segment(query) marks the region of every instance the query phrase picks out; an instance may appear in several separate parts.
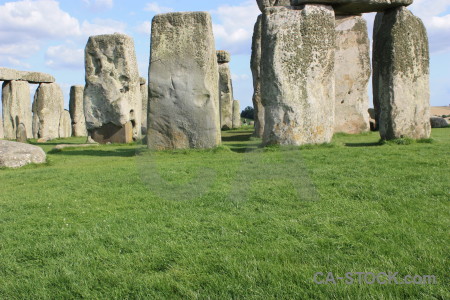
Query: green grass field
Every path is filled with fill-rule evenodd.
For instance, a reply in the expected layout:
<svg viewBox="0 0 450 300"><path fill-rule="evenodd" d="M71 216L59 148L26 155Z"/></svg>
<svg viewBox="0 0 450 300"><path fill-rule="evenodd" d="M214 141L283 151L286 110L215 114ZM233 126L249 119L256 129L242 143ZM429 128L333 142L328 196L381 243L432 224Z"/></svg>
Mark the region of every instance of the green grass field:
<svg viewBox="0 0 450 300"><path fill-rule="evenodd" d="M58 143L81 143L80 138L53 141L42 146L48 153L48 164L14 170L0 169L0 299L64 299L69 298L134 299L143 298L238 299L450 299L449 264L450 128L433 130L433 143L380 144L377 132L360 135L337 135L332 144L315 146L282 148L277 147L257 148L259 141L250 137L250 129L225 131L223 146L212 150L189 150L152 153L140 145L106 145L95 148L68 149L58 152L50 150ZM347 272L398 272L400 277L407 275L436 275L437 284L415 285L346 284L342 281L332 284L316 285L312 279L317 271L342 276Z"/></svg>

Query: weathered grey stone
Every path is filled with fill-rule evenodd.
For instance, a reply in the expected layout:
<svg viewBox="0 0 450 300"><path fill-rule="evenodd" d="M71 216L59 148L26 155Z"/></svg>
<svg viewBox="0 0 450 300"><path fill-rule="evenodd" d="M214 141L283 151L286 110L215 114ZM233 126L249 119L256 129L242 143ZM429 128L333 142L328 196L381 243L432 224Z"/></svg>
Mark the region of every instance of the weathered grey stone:
<svg viewBox="0 0 450 300"><path fill-rule="evenodd" d="M154 149L203 148L210 148L219 145L221 141L219 104L218 67L211 18L209 14L204 12L194 12L190 13L170 13L155 16L152 23L151 50L151 57L149 71L149 125L147 138L149 148Z"/></svg>
<svg viewBox="0 0 450 300"><path fill-rule="evenodd" d="M145 135L147 133L147 129L148 125L147 125L148 105L149 100L148 93L148 84L147 86L145 82L143 86L142 84L140 87L140 91L142 99L142 114L141 121L142 133Z"/></svg>
<svg viewBox="0 0 450 300"><path fill-rule="evenodd" d="M3 139L4 137L3 124L2 117L0 114L0 139Z"/></svg>
<svg viewBox="0 0 450 300"><path fill-rule="evenodd" d="M331 6L315 5L306 5L302 10L289 7L275 7L267 9L263 17L261 70L261 88L262 102L265 108L265 127L263 139L264 144L298 145L330 142L334 131L335 93L335 72L334 68L335 52L335 16Z"/></svg>
<svg viewBox="0 0 450 300"><path fill-rule="evenodd" d="M257 3L262 13L265 9L269 7L278 6L290 6L290 0L257 0Z"/></svg>
<svg viewBox="0 0 450 300"><path fill-rule="evenodd" d="M233 100L233 104L232 108L233 110L232 123L232 128L237 128L241 127L240 104L238 100Z"/></svg>
<svg viewBox="0 0 450 300"><path fill-rule="evenodd" d="M66 110L63 110L60 117L59 130L59 137L62 138L67 138L72 136L72 123L71 119L70 112Z"/></svg>
<svg viewBox="0 0 450 300"><path fill-rule="evenodd" d="M219 66L219 76L220 114L221 126L222 130L228 130L232 128L233 124L233 91L231 74L230 69L228 62L230 61L230 55L227 51L219 50L217 54Z"/></svg>
<svg viewBox="0 0 450 300"><path fill-rule="evenodd" d="M327 4L332 5L337 15L354 15L363 13L374 12L380 12L384 11L388 9L395 8L401 6L407 6L413 3L413 0L291 0L291 5L295 6L299 6L305 4L311 4L315 3L322 4Z"/></svg>
<svg viewBox="0 0 450 300"><path fill-rule="evenodd" d="M336 45L335 68L336 83L335 86L336 91L335 106L335 132L342 132L352 134L356 134L370 130L369 123L368 104L369 100L368 93L368 85L371 73L370 58L370 42L368 36L367 25L365 19L360 16L338 16L336 19Z"/></svg>
<svg viewBox="0 0 450 300"><path fill-rule="evenodd" d="M55 82L55 78L52 76L48 74L38 72L20 71L12 69L1 67L0 68L0 81L27 81L30 83L51 83Z"/></svg>
<svg viewBox="0 0 450 300"><path fill-rule="evenodd" d="M256 22L254 27L254 31L252 41L252 48L251 61L250 65L252 73L253 79L253 83L254 91L252 99L254 111L255 125L254 124L255 130L253 135L256 137L262 138L264 131L264 126L265 122L264 117L264 107L261 101L261 42L262 20L262 15L259 15Z"/></svg>
<svg viewBox="0 0 450 300"><path fill-rule="evenodd" d="M28 144L9 141L4 140L0 140L0 167L14 168L18 168L26 165L32 163L36 164L45 163L46 159L46 155L44 151L40 147Z"/></svg>
<svg viewBox="0 0 450 300"><path fill-rule="evenodd" d="M21 122L25 125L28 136L28 138L32 138L32 115L31 110L30 87L28 82L24 81L7 81L3 83L2 94L2 104L4 124L4 137L7 139L16 139L17 128Z"/></svg>
<svg viewBox="0 0 450 300"><path fill-rule="evenodd" d="M33 135L35 139L47 139L49 140L59 138L59 131L61 114L64 109L64 102L63 93L59 85L55 83L48 84L44 83L40 84L36 92L33 104Z"/></svg>
<svg viewBox="0 0 450 300"><path fill-rule="evenodd" d="M381 137L386 140L407 137L415 139L428 138L431 132L430 125L430 113L429 64L429 48L426 30L421 20L413 15L406 7L399 7L385 12L375 38L374 59L377 59L378 73L373 74L378 77L378 86L372 87L378 90L380 109L379 127Z"/></svg>
<svg viewBox="0 0 450 300"><path fill-rule="evenodd" d="M84 111L84 86L81 85L71 86L70 92L69 109L70 115L72 122L72 134L76 137L80 137L87 136L87 132Z"/></svg>
<svg viewBox="0 0 450 300"><path fill-rule="evenodd" d="M27 143L27 133L25 125L22 123L21 122L17 128L16 137L16 141L22 143Z"/></svg>
<svg viewBox="0 0 450 300"><path fill-rule="evenodd" d="M90 143L88 144L60 144L54 147L53 149L56 150L62 150L68 148L82 148L93 147L97 147L100 145L97 143L93 143L95 144Z"/></svg>
<svg viewBox="0 0 450 300"><path fill-rule="evenodd" d="M84 92L84 107L86 122L86 126L90 135L99 138L103 135L104 131L102 127L107 126L107 133L115 134L109 131L115 128L119 131L124 132L120 129L130 122L132 125L132 139L140 139L141 133L142 99L140 93L140 82L136 57L134 43L131 37L118 33L110 35L102 35L90 37L86 46L85 53L86 84ZM124 136L122 140L126 142L133 141L127 140L128 136ZM103 134L93 134L100 129ZM105 143L105 141L97 140L98 142Z"/></svg>
<svg viewBox="0 0 450 300"><path fill-rule="evenodd" d="M449 126L447 120L441 117L436 117L434 116L430 118L431 128L444 128Z"/></svg>

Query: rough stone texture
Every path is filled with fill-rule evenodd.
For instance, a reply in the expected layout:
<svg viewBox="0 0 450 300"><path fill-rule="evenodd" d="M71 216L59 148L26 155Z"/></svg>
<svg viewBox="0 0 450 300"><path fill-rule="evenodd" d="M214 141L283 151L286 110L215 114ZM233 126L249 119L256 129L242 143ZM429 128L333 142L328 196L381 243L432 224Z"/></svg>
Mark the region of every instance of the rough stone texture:
<svg viewBox="0 0 450 300"><path fill-rule="evenodd" d="M53 149L56 150L62 150L68 148L82 148L93 147L97 147L101 144L96 143L98 144L60 144L54 147Z"/></svg>
<svg viewBox="0 0 450 300"><path fill-rule="evenodd" d="M84 86L80 85L72 86L70 90L69 110L72 123L72 134L76 137L80 137L87 136L87 132L85 119L84 112L84 102L83 98L84 92Z"/></svg>
<svg viewBox="0 0 450 300"><path fill-rule="evenodd" d="M51 83L55 82L55 78L52 76L48 74L38 72L20 71L12 69L1 67L0 68L0 81L27 81L30 83L37 83L35 84L44 83Z"/></svg>
<svg viewBox="0 0 450 300"><path fill-rule="evenodd" d="M379 128L381 137L386 140L407 137L415 139L428 138L431 132L430 117L429 58L429 48L426 30L421 20L413 15L407 8L401 7L385 12L375 38L374 57L377 61L378 71L374 76L378 76L378 86L374 86L378 91L380 106Z"/></svg>
<svg viewBox="0 0 450 300"><path fill-rule="evenodd" d="M30 87L28 82L24 81L7 81L3 83L2 94L2 103L4 126L4 137L7 139L16 139L17 128L21 122L24 124L29 138L32 138L32 115L31 110Z"/></svg>
<svg viewBox="0 0 450 300"><path fill-rule="evenodd" d="M253 135L256 137L262 138L264 131L264 107L261 101L261 42L262 20L262 15L259 15L255 24L252 42L252 49L251 62L250 64L253 77L253 83L254 91L252 99L254 110L255 125L255 130Z"/></svg>
<svg viewBox="0 0 450 300"><path fill-rule="evenodd" d="M272 7L275 6L290 6L290 0L257 0L257 3L262 13L263 12L264 12L266 8Z"/></svg>
<svg viewBox="0 0 450 300"><path fill-rule="evenodd" d="M444 128L449 126L447 120L441 117L434 117L434 116L430 118L431 128Z"/></svg>
<svg viewBox="0 0 450 300"><path fill-rule="evenodd" d="M0 142L0 167L14 168L18 168L26 165L32 163L36 164L45 163L46 159L46 154L40 147L28 144L2 140Z"/></svg>
<svg viewBox="0 0 450 300"><path fill-rule="evenodd" d="M1 115L0 116L0 139L3 139L4 138L3 123Z"/></svg>
<svg viewBox="0 0 450 300"><path fill-rule="evenodd" d="M388 9L395 8L401 6L407 6L413 3L413 0L291 0L291 6L299 6L305 4L311 4L315 3L332 5L336 13L342 15L354 15L363 13L374 12L380 12L384 11Z"/></svg>
<svg viewBox="0 0 450 300"><path fill-rule="evenodd" d="M336 45L335 68L336 83L335 86L336 91L335 106L335 132L342 132L351 134L355 134L368 131L370 129L369 124L368 103L369 105L368 89L368 85L371 73L370 58L370 42L368 37L367 24L364 18L360 16L338 16L336 19Z"/></svg>
<svg viewBox="0 0 450 300"><path fill-rule="evenodd" d="M71 119L70 112L66 110L63 110L60 117L59 132L59 136L60 138L64 138L71 137L72 135L72 123Z"/></svg>
<svg viewBox="0 0 450 300"><path fill-rule="evenodd" d="M190 13L170 13L155 16L152 23L151 50L151 59L149 71L149 110L148 147L153 149L204 148L215 147L221 143L218 77L218 67L211 18L208 13L200 12Z"/></svg>
<svg viewBox="0 0 450 300"><path fill-rule="evenodd" d="M146 85L147 82L145 78L143 77L141 77L139 78L141 87L142 85Z"/></svg>
<svg viewBox="0 0 450 300"><path fill-rule="evenodd" d="M27 143L27 133L25 125L22 123L21 122L17 128L16 137L16 141L22 143Z"/></svg>
<svg viewBox="0 0 450 300"><path fill-rule="evenodd" d="M219 66L219 75L220 115L221 126L222 130L227 130L233 128L233 91L231 74L230 69L228 62L230 61L230 55L227 51L219 50L217 54Z"/></svg>
<svg viewBox="0 0 450 300"><path fill-rule="evenodd" d="M335 58L335 16L331 6L315 5L307 5L301 10L290 7L276 7L267 9L263 17L261 72L261 88L262 102L265 108L265 127L263 139L264 144L298 145L330 142L334 132L335 88L334 62Z"/></svg>
<svg viewBox="0 0 450 300"><path fill-rule="evenodd" d="M240 112L241 114L240 108L240 104L238 100L233 100L233 104L232 108L233 110L232 123L232 128L237 128L241 127L241 119Z"/></svg>
<svg viewBox="0 0 450 300"><path fill-rule="evenodd" d="M140 93L140 81L133 39L128 36L118 33L110 35L102 35L90 37L86 46L85 53L86 84L84 92L84 108L86 121L86 125L90 135L99 137L103 134L94 134L95 131L99 130L103 132L102 127L108 126L108 131L116 127L118 131L129 122L132 122L133 132L132 138L137 139L141 138L141 129L142 99ZM98 142L105 143L105 141L97 140ZM114 127L108 125L113 123Z"/></svg>
<svg viewBox="0 0 450 300"><path fill-rule="evenodd" d="M59 138L59 131L61 114L64 109L64 102L63 93L59 85L55 83L45 84L40 84L36 92L33 104L33 135L35 139L47 139L49 140Z"/></svg>
<svg viewBox="0 0 450 300"><path fill-rule="evenodd" d="M146 134L148 125L147 125L148 105L149 100L148 93L148 87L146 84L146 80L143 85L140 86L140 90L142 99L142 110L141 125L143 134Z"/></svg>

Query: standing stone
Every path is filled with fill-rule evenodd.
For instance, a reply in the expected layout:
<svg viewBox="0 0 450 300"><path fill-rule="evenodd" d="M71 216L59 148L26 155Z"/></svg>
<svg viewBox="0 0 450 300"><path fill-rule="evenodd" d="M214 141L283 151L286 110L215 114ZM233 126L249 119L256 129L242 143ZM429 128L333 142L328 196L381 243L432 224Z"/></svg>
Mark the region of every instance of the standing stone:
<svg viewBox="0 0 450 300"><path fill-rule="evenodd" d="M369 102L368 91L368 85L371 73L370 58L370 42L368 37L367 24L364 18L360 16L338 16L336 19L336 46L335 69L336 82L335 86L336 90L335 107L335 132L341 132L353 134L369 131L369 121L368 106Z"/></svg>
<svg viewBox="0 0 450 300"><path fill-rule="evenodd" d="M375 37L374 57L377 61L378 72L373 76L378 76L378 85L373 88L378 90L380 110L379 125L381 138L387 140L406 137L415 139L428 138L431 132L430 117L429 58L429 48L426 30L421 20L413 15L407 8L401 7L392 10L386 11L383 16Z"/></svg>
<svg viewBox="0 0 450 300"><path fill-rule="evenodd" d="M16 137L16 141L22 143L27 143L27 133L25 125L22 123L20 123L17 128Z"/></svg>
<svg viewBox="0 0 450 300"><path fill-rule="evenodd" d="M265 125L263 143L268 144L295 145L322 143L330 142L334 131L335 91L335 72L334 68L335 52L335 16L331 7L322 5L306 5L303 9L288 7L275 7L267 9L263 17L261 70L261 88L262 102L265 108Z"/></svg>
<svg viewBox="0 0 450 300"><path fill-rule="evenodd" d="M84 102L83 98L84 90L84 86L81 85L71 86L70 93L69 110L72 123L72 132L73 136L78 137L83 137L87 136L87 132L84 111Z"/></svg>
<svg viewBox="0 0 450 300"><path fill-rule="evenodd" d="M59 132L59 137L62 138L67 138L72 136L72 123L71 119L70 112L66 110L63 110L60 117Z"/></svg>
<svg viewBox="0 0 450 300"><path fill-rule="evenodd" d="M3 139L4 137L3 124L2 117L0 114L0 139Z"/></svg>
<svg viewBox="0 0 450 300"><path fill-rule="evenodd" d="M259 15L255 24L252 42L251 69L253 77L253 83L254 91L252 99L254 110L254 128L255 126L254 136L257 137L262 138L264 131L264 107L261 101L261 42L262 20L262 15Z"/></svg>
<svg viewBox="0 0 450 300"><path fill-rule="evenodd" d="M374 113L374 130L379 130L380 106L380 100L379 89L374 87L379 87L379 83L380 71L379 64L381 61L381 57L382 53L374 50L379 48L379 41L377 38L380 27L381 26L384 13L377 13L375 17L373 30L372 43L373 50L372 57L372 70L373 68L372 77L372 86Z"/></svg>
<svg viewBox="0 0 450 300"><path fill-rule="evenodd" d="M269 7L278 6L290 6L290 0L257 0L257 3L262 13L265 9Z"/></svg>
<svg viewBox="0 0 450 300"><path fill-rule="evenodd" d="M371 12L380 12L401 6L407 6L413 3L413 0L290 0L292 6L297 6L305 4L315 4L313 3L332 5L334 10L337 15L354 15Z"/></svg>
<svg viewBox="0 0 450 300"><path fill-rule="evenodd" d="M146 134L148 125L147 125L148 105L148 86L146 83L146 79L141 77L140 80L140 89L142 100L142 111L141 120L142 134L144 135Z"/></svg>
<svg viewBox="0 0 450 300"><path fill-rule="evenodd" d="M61 114L63 110L64 104L63 92L58 84L54 83L48 84L44 83L40 84L35 94L33 105L33 135L35 139L45 139L49 140L59 138L59 130Z"/></svg>
<svg viewBox="0 0 450 300"><path fill-rule="evenodd" d="M217 146L221 143L219 102L218 69L211 17L207 12L193 12L191 13L169 13L155 16L152 23L151 50L151 57L149 71L149 110L148 147L152 149L209 148Z"/></svg>
<svg viewBox="0 0 450 300"><path fill-rule="evenodd" d="M232 124L232 128L237 128L241 127L240 104L238 100L233 100L233 109Z"/></svg>
<svg viewBox="0 0 450 300"><path fill-rule="evenodd" d="M233 126L233 94L232 81L229 63L231 59L230 54L226 51L220 50L216 52L219 66L219 80L220 110L221 126L222 130L230 130Z"/></svg>
<svg viewBox="0 0 450 300"><path fill-rule="evenodd" d="M100 143L112 142L117 143L128 143L141 137L141 121L142 99L140 93L140 83L134 43L131 37L118 33L110 35L102 35L90 37L86 46L85 53L86 84L84 92L84 107L87 129L91 138ZM131 136L129 129L131 125Z"/></svg>
<svg viewBox="0 0 450 300"><path fill-rule="evenodd" d="M2 104L4 124L4 137L7 139L16 139L17 128L21 122L24 124L29 138L32 138L32 117L31 110L30 87L29 83L25 81L4 81L2 89Z"/></svg>

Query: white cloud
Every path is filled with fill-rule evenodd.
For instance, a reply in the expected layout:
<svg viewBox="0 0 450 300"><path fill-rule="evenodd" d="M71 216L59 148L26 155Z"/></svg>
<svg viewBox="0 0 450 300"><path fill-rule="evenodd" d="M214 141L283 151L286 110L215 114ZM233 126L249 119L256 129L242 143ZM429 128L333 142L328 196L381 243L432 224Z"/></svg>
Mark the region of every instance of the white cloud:
<svg viewBox="0 0 450 300"><path fill-rule="evenodd" d="M93 19L95 20L91 23L87 21L84 21L81 27L82 35L88 37L88 36L106 34L112 34L116 32L121 33L126 33L126 24L115 20L107 19Z"/></svg>
<svg viewBox="0 0 450 300"><path fill-rule="evenodd" d="M48 48L45 55L46 59L46 65L53 69L84 69L84 49L77 49L68 45L59 45L57 46L53 46Z"/></svg>
<svg viewBox="0 0 450 300"><path fill-rule="evenodd" d="M169 7L160 6L157 2L150 2L152 3L147 3L144 9L146 11L152 12L158 14L172 12L175 10L173 8Z"/></svg>
<svg viewBox="0 0 450 300"><path fill-rule="evenodd" d="M232 80L235 81L246 81L250 79L250 76L247 74L232 74Z"/></svg>
<svg viewBox="0 0 450 300"><path fill-rule="evenodd" d="M250 52L254 25L260 12L255 1L246 1L241 4L236 6L224 5L210 12L220 21L220 24L214 24L213 26L214 32L219 48L230 51L233 54L249 54Z"/></svg>
<svg viewBox="0 0 450 300"><path fill-rule="evenodd" d="M150 21L146 21L135 27L135 31L136 31L143 34L148 35L151 33L151 23Z"/></svg>
<svg viewBox="0 0 450 300"><path fill-rule="evenodd" d="M83 1L87 6L89 9L95 12L100 12L112 9L114 5L114 4L113 0L83 0Z"/></svg>

